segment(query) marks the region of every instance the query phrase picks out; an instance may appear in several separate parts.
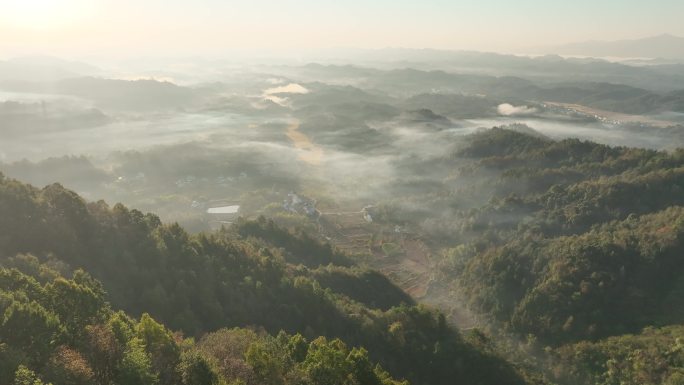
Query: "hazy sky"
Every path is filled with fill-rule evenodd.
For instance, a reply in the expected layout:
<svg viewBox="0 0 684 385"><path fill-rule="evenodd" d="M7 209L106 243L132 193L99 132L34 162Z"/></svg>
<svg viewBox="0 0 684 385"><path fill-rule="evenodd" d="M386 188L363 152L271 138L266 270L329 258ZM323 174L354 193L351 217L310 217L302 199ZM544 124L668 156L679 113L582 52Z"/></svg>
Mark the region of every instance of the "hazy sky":
<svg viewBox="0 0 684 385"><path fill-rule="evenodd" d="M527 48L588 40L607 40L642 37L666 33L684 36L684 0L477 0L469 1L447 0L256 0L244 1L222 0L0 0L0 56L33 53L75 56L180 55L189 54L220 55L230 50L270 51L274 53L308 49L338 47L380 48L389 47L469 49L501 51L523 51Z"/></svg>

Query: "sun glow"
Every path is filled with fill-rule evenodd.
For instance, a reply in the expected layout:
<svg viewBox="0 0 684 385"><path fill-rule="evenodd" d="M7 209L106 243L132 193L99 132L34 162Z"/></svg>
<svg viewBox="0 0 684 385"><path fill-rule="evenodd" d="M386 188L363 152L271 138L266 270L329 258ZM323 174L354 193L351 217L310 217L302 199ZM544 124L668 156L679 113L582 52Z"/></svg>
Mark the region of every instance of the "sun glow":
<svg viewBox="0 0 684 385"><path fill-rule="evenodd" d="M93 1L81 0L0 0L0 22L6 26L34 29L48 29L58 27L67 26L77 21L87 18L92 9Z"/></svg>

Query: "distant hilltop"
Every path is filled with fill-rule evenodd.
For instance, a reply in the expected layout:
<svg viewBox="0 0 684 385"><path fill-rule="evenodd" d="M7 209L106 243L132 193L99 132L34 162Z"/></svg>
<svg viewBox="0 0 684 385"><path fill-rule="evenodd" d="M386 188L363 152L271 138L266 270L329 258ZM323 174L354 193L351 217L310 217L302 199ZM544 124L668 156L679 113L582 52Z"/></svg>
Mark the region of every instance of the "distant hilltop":
<svg viewBox="0 0 684 385"><path fill-rule="evenodd" d="M546 53L552 53L564 55L577 55L597 57L607 57L644 58L655 58L684 60L684 37L680 37L668 34L639 39L629 40L607 41L590 41L563 45L545 49Z"/></svg>

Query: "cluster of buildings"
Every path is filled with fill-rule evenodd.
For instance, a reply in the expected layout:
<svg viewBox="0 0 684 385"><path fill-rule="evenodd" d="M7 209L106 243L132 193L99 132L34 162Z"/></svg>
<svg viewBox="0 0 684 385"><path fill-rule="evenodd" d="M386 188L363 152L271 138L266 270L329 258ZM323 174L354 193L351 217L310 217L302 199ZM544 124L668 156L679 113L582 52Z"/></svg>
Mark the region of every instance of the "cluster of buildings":
<svg viewBox="0 0 684 385"><path fill-rule="evenodd" d="M363 217L366 222L371 223L373 222L374 208L374 206L370 205L369 206L365 206L361 211Z"/></svg>
<svg viewBox="0 0 684 385"><path fill-rule="evenodd" d="M316 218L320 216L320 212L315 208L316 202L315 200L297 194L293 192L289 192L286 198L283 202L283 209L289 212L298 214L302 214L312 218Z"/></svg>

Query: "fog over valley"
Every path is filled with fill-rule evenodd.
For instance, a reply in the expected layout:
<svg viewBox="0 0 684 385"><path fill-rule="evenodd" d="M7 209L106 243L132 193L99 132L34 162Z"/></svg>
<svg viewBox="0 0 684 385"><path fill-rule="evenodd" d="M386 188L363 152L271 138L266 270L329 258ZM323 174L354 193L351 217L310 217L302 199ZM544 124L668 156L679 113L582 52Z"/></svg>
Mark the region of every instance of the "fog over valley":
<svg viewBox="0 0 684 385"><path fill-rule="evenodd" d="M42 186L57 181L93 200L118 201L155 212L165 219L206 230L213 218L191 203L219 200L238 201L255 189L268 189L284 193L306 189L324 194L320 198L353 205L355 210L403 193L389 186L401 179L424 182L427 193L455 171L439 170L466 136L493 127L504 127L554 139L578 138L604 144L666 150L681 146L682 103L676 91L646 90L612 83L580 82L559 73L552 83L528 80L522 77L464 74L440 70L388 69L334 64L272 65L236 70L217 67L215 81L179 85L155 78L132 80L88 76L96 67L52 58L31 58L33 65L59 76L49 81L15 80L0 84L3 139L0 150L5 174ZM482 54L479 60L503 73L526 72L508 64L513 58L534 67L540 59ZM432 172L415 173L403 167L416 159ZM576 64L572 59L558 59L557 64L585 70L586 63ZM448 56L453 62L461 57L456 52ZM597 59L590 63L598 67L606 63ZM472 62L476 54L468 54L466 62ZM79 178L84 166L90 174ZM364 201L345 202L353 196ZM658 96L667 102L652 102ZM68 72L81 69L84 74Z"/></svg>
<svg viewBox="0 0 684 385"><path fill-rule="evenodd" d="M0 3L0 385L543 385L684 384L684 43L680 2L664 0L648 5L634 2L553 4L536 0L511 3L495 0L472 3L442 1L347 3L200 0L196 3L141 1L26 0Z"/></svg>

